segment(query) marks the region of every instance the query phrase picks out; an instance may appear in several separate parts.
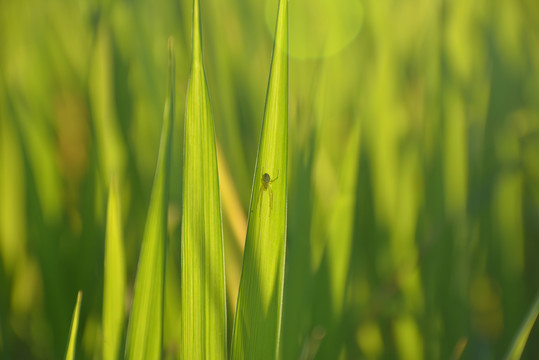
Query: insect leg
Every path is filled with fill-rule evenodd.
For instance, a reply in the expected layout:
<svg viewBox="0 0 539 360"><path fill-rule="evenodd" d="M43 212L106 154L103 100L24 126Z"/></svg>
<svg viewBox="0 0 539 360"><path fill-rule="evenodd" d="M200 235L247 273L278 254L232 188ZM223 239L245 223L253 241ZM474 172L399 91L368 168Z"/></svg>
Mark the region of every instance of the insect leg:
<svg viewBox="0 0 539 360"><path fill-rule="evenodd" d="M270 216L271 214L272 207L273 197L273 192L271 187L268 187L269 194L270 198L270 204L269 202L270 210Z"/></svg>
<svg viewBox="0 0 539 360"><path fill-rule="evenodd" d="M263 197L263 193L264 189L263 190L264 185L261 185L259 191L259 193L256 207L257 207L258 215L260 218L260 214Z"/></svg>

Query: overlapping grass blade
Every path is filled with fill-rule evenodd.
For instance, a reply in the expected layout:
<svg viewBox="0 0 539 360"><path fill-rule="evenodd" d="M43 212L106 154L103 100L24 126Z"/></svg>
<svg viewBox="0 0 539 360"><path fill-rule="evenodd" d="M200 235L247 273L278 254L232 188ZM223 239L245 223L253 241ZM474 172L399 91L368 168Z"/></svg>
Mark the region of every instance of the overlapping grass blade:
<svg viewBox="0 0 539 360"><path fill-rule="evenodd" d="M507 360L516 360L521 358L524 349L531 331L539 315L539 294L538 294L532 307L514 340L510 350L506 357Z"/></svg>
<svg viewBox="0 0 539 360"><path fill-rule="evenodd" d="M232 359L275 359L279 353L279 349L286 242L287 182L288 90L288 0L280 0L277 20L275 40L260 141L251 197L251 201L242 272L233 334Z"/></svg>
<svg viewBox="0 0 539 360"><path fill-rule="evenodd" d="M175 76L172 38L169 42L169 92L165 104L165 111L157 166L145 228L135 283L134 298L128 328L126 346L126 359L160 359L162 350L163 287L164 283L165 253L167 226L167 215L169 180L169 173L174 112L174 82Z"/></svg>
<svg viewBox="0 0 539 360"><path fill-rule="evenodd" d="M213 119L202 59L200 12L199 0L194 0L193 23L193 55L187 99L185 124L182 233L181 254L181 354L183 359L225 359L227 348L224 255L218 173Z"/></svg>
<svg viewBox="0 0 539 360"><path fill-rule="evenodd" d="M125 266L123 240L123 235L120 211L120 201L117 180L113 179L110 185L107 216L107 223L105 244L103 310L102 320L103 326L103 360L113 360L118 358L123 330L124 322L125 273Z"/></svg>
<svg viewBox="0 0 539 360"><path fill-rule="evenodd" d="M73 360L75 356L76 345L76 341L78 330L79 317L80 313L80 309L82 298L82 293L83 292L79 291L77 296L76 305L73 314L71 326L70 330L69 341L66 353L66 360Z"/></svg>

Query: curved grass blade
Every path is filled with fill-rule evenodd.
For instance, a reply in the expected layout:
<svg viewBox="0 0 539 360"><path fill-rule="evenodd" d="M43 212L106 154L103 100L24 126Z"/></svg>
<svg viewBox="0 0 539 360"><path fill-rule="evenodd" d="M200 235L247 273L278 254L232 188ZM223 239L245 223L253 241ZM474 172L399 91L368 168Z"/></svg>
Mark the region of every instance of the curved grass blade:
<svg viewBox="0 0 539 360"><path fill-rule="evenodd" d="M165 252L167 229L167 217L169 172L174 112L174 84L175 76L172 38L169 42L169 92L165 104L165 111L157 166L145 228L135 283L134 298L128 328L126 346L126 359L160 359L162 351L163 290L164 286Z"/></svg>
<svg viewBox="0 0 539 360"><path fill-rule="evenodd" d="M226 311L223 238L216 150L213 119L202 59L200 13L199 0L194 0L193 23L193 57L188 91L187 95L184 150L183 207L181 254L181 358L186 359L223 359L227 357Z"/></svg>
<svg viewBox="0 0 539 360"><path fill-rule="evenodd" d="M71 326L70 330L69 341L66 353L66 360L73 360L75 356L76 344L76 340L77 336L79 319L81 302L82 300L82 291L79 291L77 295L76 305L73 314Z"/></svg>
<svg viewBox="0 0 539 360"><path fill-rule="evenodd" d="M280 0L278 13L272 62L263 121L251 198L250 210L243 263L233 335L232 359L273 359L278 356L280 336L286 241L287 183L288 81L288 0Z"/></svg>
<svg viewBox="0 0 539 360"><path fill-rule="evenodd" d="M539 294L538 294L532 307L520 329L515 338L511 347L511 349L506 357L507 360L516 360L521 358L524 349L533 326L537 319L539 315Z"/></svg>
<svg viewBox="0 0 539 360"><path fill-rule="evenodd" d="M105 244L103 310L102 320L103 326L103 360L109 360L118 359L124 323L125 272L125 266L123 242L123 236L120 211L120 202L117 182L115 178L111 180L108 204L106 236Z"/></svg>

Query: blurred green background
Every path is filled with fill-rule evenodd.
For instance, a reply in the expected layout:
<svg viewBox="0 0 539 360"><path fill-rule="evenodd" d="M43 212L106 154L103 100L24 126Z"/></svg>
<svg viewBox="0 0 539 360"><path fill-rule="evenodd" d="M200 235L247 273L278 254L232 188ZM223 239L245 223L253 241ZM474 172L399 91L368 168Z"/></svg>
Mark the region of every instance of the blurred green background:
<svg viewBox="0 0 539 360"><path fill-rule="evenodd" d="M535 0L361 0L290 0L289 186L287 255L281 350L284 359L451 359L490 359L504 356L539 291L539 3ZM128 281L128 311L157 155L166 88L167 38L171 34L176 40L176 112L169 213L164 336L165 358L177 358L179 345L179 254L184 107L191 52L192 1L88 0L63 1L0 0L0 357L8 359L60 359L64 354L77 290L84 291L77 354L79 359L100 359L102 345L101 323L104 235L108 186L112 174L120 178ZM251 189L270 63L277 1L202 0L205 63L218 140L230 327L234 314ZM534 326L523 358L539 359L539 329Z"/></svg>

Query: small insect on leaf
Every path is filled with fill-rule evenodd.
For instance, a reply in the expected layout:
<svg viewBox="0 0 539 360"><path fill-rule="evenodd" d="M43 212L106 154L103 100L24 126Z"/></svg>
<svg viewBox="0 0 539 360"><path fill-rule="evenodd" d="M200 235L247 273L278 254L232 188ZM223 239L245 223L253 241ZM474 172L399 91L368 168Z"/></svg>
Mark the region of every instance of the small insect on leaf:
<svg viewBox="0 0 539 360"><path fill-rule="evenodd" d="M260 188L259 193L258 210L260 211L261 202L263 197L264 192L267 191L269 195L269 201L270 215L271 213L272 206L273 200L273 191L270 185L275 181L278 179L278 174L275 178L271 179L271 176L266 172L265 172L262 177L261 182L262 184Z"/></svg>

